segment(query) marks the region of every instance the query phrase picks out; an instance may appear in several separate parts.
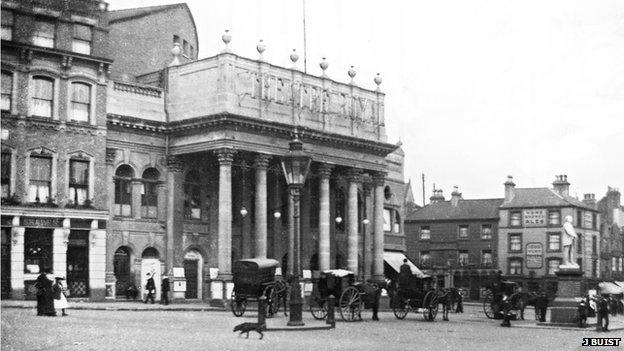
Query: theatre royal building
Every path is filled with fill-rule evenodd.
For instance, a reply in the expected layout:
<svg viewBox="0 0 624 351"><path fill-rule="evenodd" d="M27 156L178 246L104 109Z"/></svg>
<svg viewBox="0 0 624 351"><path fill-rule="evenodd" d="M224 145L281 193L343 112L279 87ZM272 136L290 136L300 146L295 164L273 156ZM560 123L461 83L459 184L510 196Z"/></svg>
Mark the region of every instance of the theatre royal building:
<svg viewBox="0 0 624 351"><path fill-rule="evenodd" d="M141 294L148 273L154 274L157 281L164 275L172 277L174 298L217 301L230 298L232 262L241 258L270 257L280 261L282 273L294 264L288 255L290 214L287 187L280 163L294 137L303 142L303 149L313 160L301 196L301 266L306 279L325 269L344 268L357 273L359 279L380 278L402 261L405 245L403 222L406 201L412 194L403 174L403 152L399 145L387 141L381 76L356 78L376 83L377 90L364 89L353 83L357 72L352 69L343 73L349 83L340 83L326 74L330 61L317 60L319 75L305 74L296 52L290 53L291 67L279 67L263 59L266 44L258 43L256 58L239 57L227 44L237 39L225 31L221 45L213 47L211 57L197 59L199 45L193 17L186 4L109 11L106 3L94 0L9 1L2 1L2 294L13 299L33 298L32 284L43 269L66 278L71 297L83 297L92 300L125 299L129 287L135 286Z"/></svg>

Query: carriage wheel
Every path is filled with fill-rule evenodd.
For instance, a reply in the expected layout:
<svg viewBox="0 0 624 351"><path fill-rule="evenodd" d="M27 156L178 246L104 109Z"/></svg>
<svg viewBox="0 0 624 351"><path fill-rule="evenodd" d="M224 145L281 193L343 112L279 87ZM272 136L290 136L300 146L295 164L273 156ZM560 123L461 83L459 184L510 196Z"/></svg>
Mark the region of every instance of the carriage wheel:
<svg viewBox="0 0 624 351"><path fill-rule="evenodd" d="M426 294L423 300L423 310L424 308L423 315L424 319L428 321L433 321L437 315L438 309L439 307L437 293L434 291L430 291L426 293Z"/></svg>
<svg viewBox="0 0 624 351"><path fill-rule="evenodd" d="M322 320L326 318L328 311L327 301L315 296L311 296L313 297L310 300L310 311L313 317L318 320Z"/></svg>
<svg viewBox="0 0 624 351"><path fill-rule="evenodd" d="M484 312L487 317L487 318L492 319L494 318L494 311L492 307L493 296L491 292L489 291L488 291L485 296L483 303L483 308Z"/></svg>
<svg viewBox="0 0 624 351"><path fill-rule="evenodd" d="M345 290L341 295L339 304L340 308L340 313L343 320L350 322L357 320L361 320L362 299L361 298L358 289L352 286L348 286Z"/></svg>
<svg viewBox="0 0 624 351"><path fill-rule="evenodd" d="M405 318L410 310L409 301L402 298L394 297L398 300L393 303L393 312L396 318L401 320Z"/></svg>
<svg viewBox="0 0 624 351"><path fill-rule="evenodd" d="M245 312L247 303L245 298L243 298L237 297L234 291L232 291L231 298L231 303L230 303L233 314L238 317L242 316Z"/></svg>
<svg viewBox="0 0 624 351"><path fill-rule="evenodd" d="M273 317L277 313L279 309L279 303L277 293L273 286L267 286L264 291L263 294L266 298L265 312L265 316L269 318Z"/></svg>

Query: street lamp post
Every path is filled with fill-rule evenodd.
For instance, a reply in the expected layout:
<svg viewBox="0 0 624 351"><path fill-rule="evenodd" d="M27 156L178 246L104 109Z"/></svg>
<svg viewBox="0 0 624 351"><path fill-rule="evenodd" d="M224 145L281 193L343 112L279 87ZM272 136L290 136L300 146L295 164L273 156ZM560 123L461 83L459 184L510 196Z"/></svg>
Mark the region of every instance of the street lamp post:
<svg viewBox="0 0 624 351"><path fill-rule="evenodd" d="M289 152L283 156L281 163L286 180L293 205L293 210L290 215L294 233L293 238L293 245L289 245L289 256L293 258L293 265L292 270L293 274L290 292L290 313L288 326L299 326L304 325L302 318L302 308L303 302L301 296L301 290L299 282L300 272L300 204L300 192L305 182L310 167L311 159L303 150L303 144L295 134L294 138L289 144Z"/></svg>

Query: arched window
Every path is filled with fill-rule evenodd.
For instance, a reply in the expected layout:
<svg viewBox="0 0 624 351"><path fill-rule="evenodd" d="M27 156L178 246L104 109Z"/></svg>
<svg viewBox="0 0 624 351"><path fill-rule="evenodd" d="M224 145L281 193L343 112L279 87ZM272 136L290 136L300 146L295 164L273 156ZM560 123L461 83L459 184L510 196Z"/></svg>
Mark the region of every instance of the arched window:
<svg viewBox="0 0 624 351"><path fill-rule="evenodd" d="M85 83L78 82L70 84L72 88L71 99L71 105L70 107L71 119L75 121L88 122L90 118L91 102L91 86Z"/></svg>
<svg viewBox="0 0 624 351"><path fill-rule="evenodd" d="M1 71L1 102L0 106L2 111L11 111L12 101L13 79L12 73L5 71Z"/></svg>
<svg viewBox="0 0 624 351"><path fill-rule="evenodd" d="M142 179L142 186L141 205L142 205L141 212L142 210L141 217L144 218L157 218L158 212L158 199L157 188L160 176L160 174L158 170L154 168L148 168L143 172Z"/></svg>
<svg viewBox="0 0 624 351"><path fill-rule="evenodd" d="M185 211L185 219L201 219L201 188L200 175L197 170L191 170L186 176L184 185L185 199L184 207Z"/></svg>
<svg viewBox="0 0 624 351"><path fill-rule="evenodd" d="M31 114L35 116L44 117L52 117L54 97L54 80L51 78L43 76L34 76L32 81L33 85L31 105Z"/></svg>
<svg viewBox="0 0 624 351"><path fill-rule="evenodd" d="M117 168L114 179L115 185L114 208L114 215L117 216L130 217L132 214L132 200L131 181L134 176L134 170L128 165L122 165Z"/></svg>

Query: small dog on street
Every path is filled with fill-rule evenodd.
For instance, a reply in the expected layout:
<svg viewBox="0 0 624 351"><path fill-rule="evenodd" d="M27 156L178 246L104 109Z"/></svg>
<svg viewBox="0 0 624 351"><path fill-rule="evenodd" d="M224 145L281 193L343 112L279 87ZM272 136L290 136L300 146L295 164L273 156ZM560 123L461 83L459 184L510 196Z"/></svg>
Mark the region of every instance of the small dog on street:
<svg viewBox="0 0 624 351"><path fill-rule="evenodd" d="M240 331L239 336L243 334L244 333L246 333L246 338L249 338L249 332L251 331L255 331L259 333L260 335L260 340L263 339L263 335L262 330L263 330L263 326L258 323L252 323L246 322L248 323L242 323L234 327L233 332Z"/></svg>

